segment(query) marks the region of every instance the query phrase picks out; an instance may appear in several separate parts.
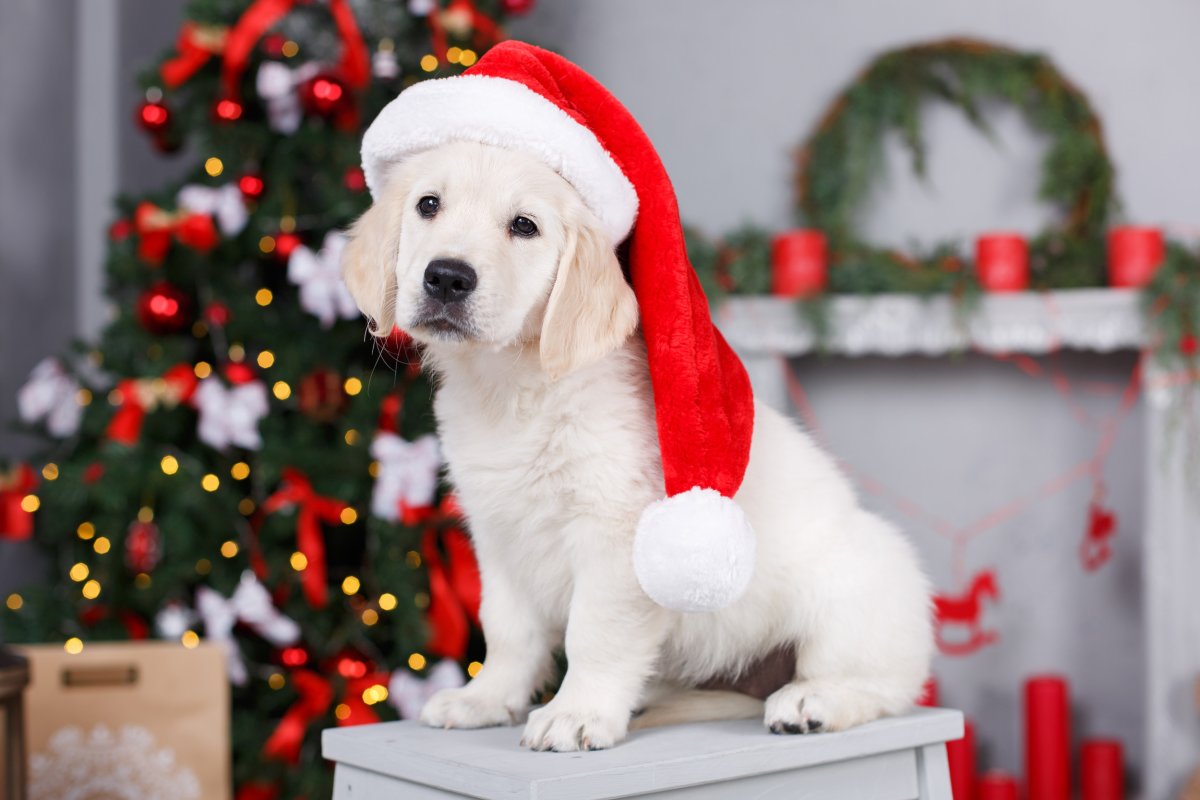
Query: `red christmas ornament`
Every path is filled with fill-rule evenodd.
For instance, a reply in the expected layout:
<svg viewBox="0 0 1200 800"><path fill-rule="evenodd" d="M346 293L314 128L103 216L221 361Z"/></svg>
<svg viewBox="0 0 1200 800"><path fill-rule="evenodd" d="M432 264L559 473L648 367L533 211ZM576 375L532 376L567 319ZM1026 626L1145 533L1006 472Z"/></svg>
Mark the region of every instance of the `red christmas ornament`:
<svg viewBox="0 0 1200 800"><path fill-rule="evenodd" d="M218 301L213 301L207 305L204 311L204 316L207 321L213 325L222 326L227 325L231 318L231 312L227 305Z"/></svg>
<svg viewBox="0 0 1200 800"><path fill-rule="evenodd" d="M302 244L301 238L297 235L293 233L279 233L274 237L275 241L274 255L281 260L287 260L296 247Z"/></svg>
<svg viewBox="0 0 1200 800"><path fill-rule="evenodd" d="M174 333L186 328L190 323L190 301L187 295L177 287L167 282L158 282L149 287L138 299L136 309L138 320L147 331L160 335Z"/></svg>
<svg viewBox="0 0 1200 800"><path fill-rule="evenodd" d="M995 574L989 569L977 574L968 589L962 595L949 595L939 594L934 598L935 610L935 638L941 653L948 655L964 655L972 653L993 642L998 638L997 632L983 629L982 618L985 600L999 600L1000 593ZM961 633L952 633L957 628Z"/></svg>
<svg viewBox="0 0 1200 800"><path fill-rule="evenodd" d="M135 521L129 527L125 541L125 562L130 569L136 572L151 572L158 564L161 557L161 534L159 528L152 522Z"/></svg>
<svg viewBox="0 0 1200 800"><path fill-rule="evenodd" d="M83 474L83 479L84 483L90 485L94 484L102 478L105 470L103 464L96 462L92 462L85 470Z"/></svg>
<svg viewBox="0 0 1200 800"><path fill-rule="evenodd" d="M116 242L125 240L131 235L134 229L133 223L128 219L119 219L110 226L108 233L110 240Z"/></svg>
<svg viewBox="0 0 1200 800"><path fill-rule="evenodd" d="M308 113L325 118L331 118L339 115L350 108L351 98L347 88L341 80L329 74L320 74L301 85L299 94L302 104Z"/></svg>
<svg viewBox="0 0 1200 800"><path fill-rule="evenodd" d="M360 166L355 165L349 168L344 174L343 181L346 188L357 193L363 191L368 187L366 185L365 174Z"/></svg>
<svg viewBox="0 0 1200 800"><path fill-rule="evenodd" d="M1200 348L1200 342L1195 334L1187 333L1180 338L1179 345L1179 349L1182 354L1189 357L1196 355Z"/></svg>
<svg viewBox="0 0 1200 800"><path fill-rule="evenodd" d="M353 655L343 655L337 659L337 671L342 677L350 679L363 677L368 671L368 664L362 659Z"/></svg>
<svg viewBox="0 0 1200 800"><path fill-rule="evenodd" d="M151 134L157 136L165 132L171 124L171 114L168 108L160 102L146 101L139 106L135 118L137 123L142 129Z"/></svg>
<svg viewBox="0 0 1200 800"><path fill-rule="evenodd" d="M503 0L502 4L502 8L505 13L513 15L523 15L529 13L535 6L537 0Z"/></svg>
<svg viewBox="0 0 1200 800"><path fill-rule="evenodd" d="M291 646L282 650L280 654L280 661L286 666L293 668L297 668L303 666L308 662L309 658L307 651L303 647L295 646Z"/></svg>
<svg viewBox="0 0 1200 800"><path fill-rule="evenodd" d="M214 107L213 112L216 119L221 122L228 123L234 122L242 117L244 110L240 102L229 98L225 98L218 101Z"/></svg>
<svg viewBox="0 0 1200 800"><path fill-rule="evenodd" d="M1117 523L1115 515L1094 500L1089 509L1088 527L1080 551L1081 561L1088 571L1096 571L1111 558L1112 552L1111 540L1116 535Z"/></svg>
<svg viewBox="0 0 1200 800"><path fill-rule="evenodd" d="M326 369L318 369L304 377L297 387L297 401L300 411L310 418L322 422L329 422L340 416L344 410L347 402L341 377L334 371Z"/></svg>
<svg viewBox="0 0 1200 800"><path fill-rule="evenodd" d="M257 200L262 194L265 188L264 180L259 176L254 174L246 174L241 177L238 182L239 189L246 200L250 201Z"/></svg>
<svg viewBox="0 0 1200 800"><path fill-rule="evenodd" d="M255 371L249 366L244 363L234 362L229 362L224 369L224 374L227 381L231 384L236 386L245 384L251 382L257 378Z"/></svg>

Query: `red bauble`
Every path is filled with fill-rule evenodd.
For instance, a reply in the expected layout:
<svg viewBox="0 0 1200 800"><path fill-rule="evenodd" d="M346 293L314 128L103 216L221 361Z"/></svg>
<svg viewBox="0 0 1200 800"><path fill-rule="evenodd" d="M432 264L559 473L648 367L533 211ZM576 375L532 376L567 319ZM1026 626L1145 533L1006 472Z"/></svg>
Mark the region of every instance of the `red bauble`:
<svg viewBox="0 0 1200 800"><path fill-rule="evenodd" d="M119 219L110 226L108 233L110 240L115 241L122 241L128 238L134 230L132 222L128 219Z"/></svg>
<svg viewBox="0 0 1200 800"><path fill-rule="evenodd" d="M1180 339L1179 344L1179 349L1182 354L1189 357L1196 355L1200 348L1200 342L1195 334L1188 333L1183 335Z"/></svg>
<svg viewBox="0 0 1200 800"><path fill-rule="evenodd" d="M351 654L344 654L337 659L337 671L343 677L349 679L360 678L366 675L369 670L369 666L367 662L358 656Z"/></svg>
<svg viewBox="0 0 1200 800"><path fill-rule="evenodd" d="M253 368L244 363L238 362L230 362L224 368L224 374L229 383L236 386L250 383L256 379L257 375Z"/></svg>
<svg viewBox="0 0 1200 800"><path fill-rule="evenodd" d="M302 242L301 238L297 235L292 233L280 233L275 236L275 247L273 251L274 255L278 258L285 261L289 258L291 254Z"/></svg>
<svg viewBox="0 0 1200 800"><path fill-rule="evenodd" d="M365 174L361 167L356 165L349 168L345 173L343 178L343 182L346 188L357 193L363 191L368 187L366 185Z"/></svg>
<svg viewBox="0 0 1200 800"><path fill-rule="evenodd" d="M229 98L225 98L217 102L213 109L213 113L216 120L223 123L231 123L241 118L244 111L243 107L240 102Z"/></svg>
<svg viewBox="0 0 1200 800"><path fill-rule="evenodd" d="M159 528L152 522L135 521L129 527L125 541L125 563L132 571L147 573L153 570L158 564L161 558L161 534Z"/></svg>
<svg viewBox="0 0 1200 800"><path fill-rule="evenodd" d="M508 14L518 15L522 15L531 11L535 5L536 0L503 0L502 5L503 11Z"/></svg>
<svg viewBox="0 0 1200 800"><path fill-rule="evenodd" d="M171 114L168 108L160 102L153 102L147 101L139 106L136 116L136 122L142 129L149 133L157 136L165 132L171 124Z"/></svg>
<svg viewBox="0 0 1200 800"><path fill-rule="evenodd" d="M334 371L326 369L318 369L304 377L300 382L296 391L299 410L307 416L321 422L329 422L339 417L344 410L347 402L341 377Z"/></svg>
<svg viewBox="0 0 1200 800"><path fill-rule="evenodd" d="M283 649L280 653L279 659L283 665L293 668L297 668L303 666L308 662L309 658L307 651L302 647L296 646L292 646Z"/></svg>
<svg viewBox="0 0 1200 800"><path fill-rule="evenodd" d="M138 299L136 309L138 320L147 331L160 335L178 332L190 325L190 300L186 294L176 286L164 281L153 284Z"/></svg>
<svg viewBox="0 0 1200 800"><path fill-rule="evenodd" d="M299 90L301 102L308 113L327 118L335 117L350 108L351 100L350 93L340 79L328 74L319 74L302 85Z"/></svg>
<svg viewBox="0 0 1200 800"><path fill-rule="evenodd" d="M263 194L265 187L264 181L260 176L253 174L246 174L241 177L238 182L239 189L246 200L251 201L256 200Z"/></svg>
<svg viewBox="0 0 1200 800"><path fill-rule="evenodd" d="M262 38L262 48L265 54L271 57L277 58L283 55L283 48L287 41L286 37L280 34L268 34Z"/></svg>
<svg viewBox="0 0 1200 800"><path fill-rule="evenodd" d="M207 321L213 325L222 326L227 325L231 318L231 312L227 305L218 301L215 301L208 304L204 311L204 316Z"/></svg>

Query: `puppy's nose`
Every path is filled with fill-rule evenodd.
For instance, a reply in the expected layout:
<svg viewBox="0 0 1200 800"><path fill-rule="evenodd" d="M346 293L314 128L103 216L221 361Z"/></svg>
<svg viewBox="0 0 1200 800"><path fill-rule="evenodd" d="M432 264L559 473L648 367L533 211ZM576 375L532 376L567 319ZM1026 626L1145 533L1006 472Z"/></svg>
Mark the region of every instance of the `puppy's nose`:
<svg viewBox="0 0 1200 800"><path fill-rule="evenodd" d="M460 302L468 297L477 285L477 276L475 270L467 263L458 259L444 258L432 260L427 267L424 274L424 289L429 296L446 304Z"/></svg>

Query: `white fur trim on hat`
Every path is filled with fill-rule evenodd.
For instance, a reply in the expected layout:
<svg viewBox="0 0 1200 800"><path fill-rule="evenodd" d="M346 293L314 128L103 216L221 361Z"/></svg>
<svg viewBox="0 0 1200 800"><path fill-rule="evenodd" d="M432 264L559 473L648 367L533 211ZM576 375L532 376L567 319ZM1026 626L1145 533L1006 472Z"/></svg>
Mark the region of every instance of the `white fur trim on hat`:
<svg viewBox="0 0 1200 800"><path fill-rule="evenodd" d="M715 611L734 603L746 590L754 571L756 546L755 535L743 511L734 501L714 490L695 487L690 490L652 503L642 513L635 535L633 557L635 574L643 590L659 605L678 611L693 612Z"/></svg>
<svg viewBox="0 0 1200 800"><path fill-rule="evenodd" d="M540 160L570 182L603 225L615 245L627 237L637 216L638 200L634 187L592 131L578 122L551 101L514 80L480 75L463 75L421 82L408 88L387 105L365 133L362 146L363 169L372 195L378 197L390 166L415 153L454 141L471 141L521 151Z"/></svg>

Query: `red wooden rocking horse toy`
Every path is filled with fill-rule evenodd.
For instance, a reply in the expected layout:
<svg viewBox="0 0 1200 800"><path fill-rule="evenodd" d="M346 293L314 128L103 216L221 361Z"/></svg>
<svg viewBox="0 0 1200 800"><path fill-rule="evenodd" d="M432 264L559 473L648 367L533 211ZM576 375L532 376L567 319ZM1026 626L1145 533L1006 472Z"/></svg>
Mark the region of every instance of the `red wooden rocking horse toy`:
<svg viewBox="0 0 1200 800"><path fill-rule="evenodd" d="M999 633L983 629L981 622L985 599L999 600L1000 594L995 575L991 570L985 570L976 575L967 591L960 595L936 595L934 599L935 611L935 637L940 652L949 655L968 655L996 641ZM967 630L966 638L946 637L947 626L956 626Z"/></svg>

